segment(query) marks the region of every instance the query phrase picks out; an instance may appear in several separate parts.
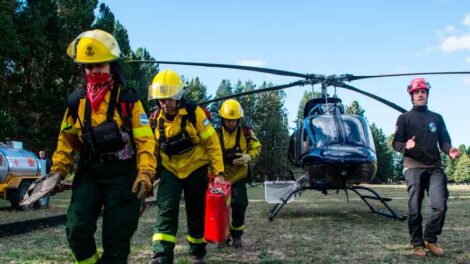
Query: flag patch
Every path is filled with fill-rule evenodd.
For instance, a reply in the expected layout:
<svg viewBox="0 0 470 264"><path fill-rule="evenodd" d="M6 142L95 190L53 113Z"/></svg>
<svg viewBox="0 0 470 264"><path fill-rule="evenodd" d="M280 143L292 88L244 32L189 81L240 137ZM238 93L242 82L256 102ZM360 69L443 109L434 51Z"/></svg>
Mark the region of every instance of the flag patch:
<svg viewBox="0 0 470 264"><path fill-rule="evenodd" d="M141 113L140 116L140 121L141 125L148 125L148 119L145 113Z"/></svg>
<svg viewBox="0 0 470 264"><path fill-rule="evenodd" d="M206 118L203 122L204 126L207 127L210 123L210 121Z"/></svg>

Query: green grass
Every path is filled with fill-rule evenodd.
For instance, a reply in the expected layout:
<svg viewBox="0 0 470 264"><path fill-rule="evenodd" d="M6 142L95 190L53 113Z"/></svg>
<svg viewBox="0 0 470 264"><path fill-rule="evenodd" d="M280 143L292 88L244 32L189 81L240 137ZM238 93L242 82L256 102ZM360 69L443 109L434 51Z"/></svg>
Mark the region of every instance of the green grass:
<svg viewBox="0 0 470 264"><path fill-rule="evenodd" d="M449 208L443 234L438 238L446 250L446 256L439 258L430 256L419 258L410 255L410 250L407 223L381 217L370 213L367 207L355 195L350 193L350 202L348 206L344 192L333 192L326 196L318 192L306 191L293 202L285 206L274 221L270 222L267 216L273 205L265 203L263 186L249 189L250 204L248 208L244 239L244 247L241 251L230 248L217 249L215 245L208 245L208 254L206 258L208 263L392 263L470 263L470 186L449 186L450 191ZM0 263L71 263L73 258L68 248L63 226L36 231L22 235L0 238ZM147 263L152 254L151 241L156 214L156 209L150 206L140 220L139 227L133 238L131 255L128 263ZM384 196L395 198L391 203L391 207L402 213L407 212L407 197L405 185L374 185L373 188ZM182 202L180 213L178 239L176 249L176 263L189 263L188 246L185 240L186 226L184 207ZM53 198L51 209L56 211L65 210L68 192ZM32 218L39 212L8 212L9 223L15 216ZM429 216L428 200L423 201L423 211L425 219ZM97 233L97 244L101 244L101 228ZM5 212L0 212L3 219Z"/></svg>

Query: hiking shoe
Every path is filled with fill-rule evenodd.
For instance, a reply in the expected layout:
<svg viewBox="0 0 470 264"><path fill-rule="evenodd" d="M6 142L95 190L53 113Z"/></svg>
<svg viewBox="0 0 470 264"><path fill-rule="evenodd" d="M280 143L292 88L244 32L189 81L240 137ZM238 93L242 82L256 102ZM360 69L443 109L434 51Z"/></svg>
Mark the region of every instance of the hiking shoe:
<svg viewBox="0 0 470 264"><path fill-rule="evenodd" d="M414 246L412 250L412 254L415 256L424 257L426 256L426 252L424 247L422 246Z"/></svg>
<svg viewBox="0 0 470 264"><path fill-rule="evenodd" d="M428 250L435 256L439 256L438 257L444 256L444 250L441 245L440 245L437 243L429 243L425 241L425 245Z"/></svg>
<svg viewBox="0 0 470 264"><path fill-rule="evenodd" d="M191 258L191 262L189 263L194 264L203 264L205 263L203 259L205 258L203 257L194 256Z"/></svg>
<svg viewBox="0 0 470 264"><path fill-rule="evenodd" d="M242 241L241 237L234 237L236 238L231 238L233 239L232 243L232 247L235 248L239 249L242 248L243 244L242 246Z"/></svg>

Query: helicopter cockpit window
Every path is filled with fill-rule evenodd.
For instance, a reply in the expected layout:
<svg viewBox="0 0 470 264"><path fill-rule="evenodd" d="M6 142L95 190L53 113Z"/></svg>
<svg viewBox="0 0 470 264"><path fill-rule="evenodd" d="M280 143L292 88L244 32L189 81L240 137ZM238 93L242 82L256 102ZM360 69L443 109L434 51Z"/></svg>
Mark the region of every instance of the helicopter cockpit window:
<svg viewBox="0 0 470 264"><path fill-rule="evenodd" d="M339 143L338 131L333 116L328 116L323 115L319 116L316 116L310 120L313 128L315 141L318 148L323 148L328 145L335 144Z"/></svg>
<svg viewBox="0 0 470 264"><path fill-rule="evenodd" d="M353 144L357 145L366 146L367 144L366 140L366 136L364 132L363 125L362 123L358 118L350 116L342 116L342 122L344 127L345 137L346 144Z"/></svg>

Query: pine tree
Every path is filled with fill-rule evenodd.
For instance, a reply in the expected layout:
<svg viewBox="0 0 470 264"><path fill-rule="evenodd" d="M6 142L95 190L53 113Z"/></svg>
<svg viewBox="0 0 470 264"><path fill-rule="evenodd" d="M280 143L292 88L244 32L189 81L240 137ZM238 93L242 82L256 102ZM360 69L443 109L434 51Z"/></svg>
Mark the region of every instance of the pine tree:
<svg viewBox="0 0 470 264"><path fill-rule="evenodd" d="M249 96L244 96L236 98L235 99L239 101L244 111L244 117L243 121L244 125L251 127L255 125L254 122L255 118L254 114L256 110L256 107L255 107L257 99L257 95L247 95ZM241 83L240 79L236 84L234 94L251 91L255 90L256 86L253 82L249 80Z"/></svg>
<svg viewBox="0 0 470 264"><path fill-rule="evenodd" d="M376 150L377 158L377 171L375 179L380 182L386 182L393 181L394 170L393 169L393 158L386 141L385 135L384 135L383 131L376 126L373 122L371 126L370 126L373 137Z"/></svg>
<svg viewBox="0 0 470 264"><path fill-rule="evenodd" d="M289 136L287 121L287 111L284 106L285 95L285 91L274 91L259 94L256 105L256 111L254 117L254 121L257 125L255 131L263 147L263 150L254 169L254 175L258 175L258 180L270 179L268 180L285 179L289 176L288 173L289 168L287 162L287 156L286 152L288 144ZM272 83L263 83L260 87L260 89L274 86Z"/></svg>
<svg viewBox="0 0 470 264"><path fill-rule="evenodd" d="M186 85L187 89L186 94L190 100L192 100L198 103L200 103L206 101L210 99L210 96L207 95L207 86L202 83L198 77L196 77L186 82Z"/></svg>
<svg viewBox="0 0 470 264"><path fill-rule="evenodd" d="M460 183L470 183L470 157L465 153L463 153L460 158L459 158L455 167L455 171L453 175L455 182Z"/></svg>
<svg viewBox="0 0 470 264"><path fill-rule="evenodd" d="M345 110L346 114L356 115L363 116L365 111L360 105L358 101L354 101L351 103L352 104L348 106L347 105Z"/></svg>
<svg viewBox="0 0 470 264"><path fill-rule="evenodd" d="M387 142L388 150L392 157L393 176L388 180L390 180L394 182L396 182L404 180L403 173L403 161L404 157L403 154L394 150L392 144L394 136L394 134L392 134L387 137Z"/></svg>
<svg viewBox="0 0 470 264"><path fill-rule="evenodd" d="M226 79L223 79L219 85L216 92L216 98L227 96L232 94L233 89L230 81ZM220 118L218 114L218 111L220 107L223 102L217 102L211 104L209 109L211 113L212 117L213 125L214 123L216 127L221 125L220 121L221 122Z"/></svg>
<svg viewBox="0 0 470 264"><path fill-rule="evenodd" d="M115 17L114 15L106 4L102 3L101 3L99 7L99 12L95 22L92 27L94 29L99 29L107 32L111 34L113 34L115 30Z"/></svg>
<svg viewBox="0 0 470 264"><path fill-rule="evenodd" d="M311 91L304 91L304 93L300 102L299 105L297 113L296 119L294 122L296 127L298 127L301 122L303 122L304 116L304 108L308 101L314 98L318 98L322 95L320 93Z"/></svg>

